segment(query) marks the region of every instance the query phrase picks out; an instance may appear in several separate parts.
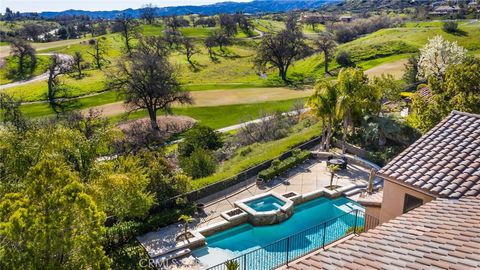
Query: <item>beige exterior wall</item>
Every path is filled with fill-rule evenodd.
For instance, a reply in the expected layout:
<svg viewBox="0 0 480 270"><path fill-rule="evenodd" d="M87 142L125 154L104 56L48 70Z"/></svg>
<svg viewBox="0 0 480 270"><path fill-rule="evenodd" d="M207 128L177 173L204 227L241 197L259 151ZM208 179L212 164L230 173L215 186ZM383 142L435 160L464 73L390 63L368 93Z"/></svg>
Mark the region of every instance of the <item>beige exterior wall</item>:
<svg viewBox="0 0 480 270"><path fill-rule="evenodd" d="M366 206L365 209L365 214L375 218L378 219L380 218L381 207L379 206Z"/></svg>
<svg viewBox="0 0 480 270"><path fill-rule="evenodd" d="M403 214L404 203L405 193L423 200L423 204L424 204L436 198L424 193L422 193L388 180L384 181L383 197L382 204L380 212L380 223L383 223Z"/></svg>

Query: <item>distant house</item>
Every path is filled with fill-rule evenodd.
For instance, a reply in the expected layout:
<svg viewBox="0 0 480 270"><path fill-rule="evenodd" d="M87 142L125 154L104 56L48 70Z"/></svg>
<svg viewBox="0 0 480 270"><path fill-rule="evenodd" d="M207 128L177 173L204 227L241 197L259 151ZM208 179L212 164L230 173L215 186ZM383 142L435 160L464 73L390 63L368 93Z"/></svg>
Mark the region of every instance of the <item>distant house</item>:
<svg viewBox="0 0 480 270"><path fill-rule="evenodd" d="M383 198L381 204L377 204L373 207L367 207L367 213L378 218L383 223L430 201L440 198L458 199L464 196L473 196L480 195L480 115L453 111L449 116L391 161L378 172L378 176L384 179Z"/></svg>
<svg viewBox="0 0 480 270"><path fill-rule="evenodd" d="M434 9L432 12L429 13L432 15L442 15L455 14L457 13L462 9L458 6L453 6L443 5L435 8Z"/></svg>
<svg viewBox="0 0 480 270"><path fill-rule="evenodd" d="M353 17L349 15L343 15L339 17L339 20L343 22L351 22L353 19Z"/></svg>

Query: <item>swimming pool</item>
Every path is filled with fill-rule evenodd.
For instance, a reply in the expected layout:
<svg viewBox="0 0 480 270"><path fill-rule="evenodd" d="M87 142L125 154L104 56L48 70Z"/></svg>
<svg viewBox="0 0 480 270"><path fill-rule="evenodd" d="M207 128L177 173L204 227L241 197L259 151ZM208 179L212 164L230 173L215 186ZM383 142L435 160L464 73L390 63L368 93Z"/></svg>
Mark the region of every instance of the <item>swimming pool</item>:
<svg viewBox="0 0 480 270"><path fill-rule="evenodd" d="M330 243L344 236L347 230L355 225L356 209L364 211L360 205L344 197L332 199L322 197L295 207L295 212L291 218L281 223L273 225L256 227L247 223L213 235L206 239L207 245L192 251L193 256L197 258L205 267L211 267L244 254L239 260L242 269L266 270L282 264L288 255L290 259L302 256L312 250L320 248L325 243ZM363 222L359 216L356 224L360 226ZM285 238L297 234L289 240Z"/></svg>

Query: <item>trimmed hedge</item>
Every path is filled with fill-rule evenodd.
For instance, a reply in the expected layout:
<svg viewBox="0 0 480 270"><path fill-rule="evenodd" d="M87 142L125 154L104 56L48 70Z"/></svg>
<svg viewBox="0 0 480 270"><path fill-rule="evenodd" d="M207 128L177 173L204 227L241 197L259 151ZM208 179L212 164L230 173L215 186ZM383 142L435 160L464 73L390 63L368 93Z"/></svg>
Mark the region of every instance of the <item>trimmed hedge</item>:
<svg viewBox="0 0 480 270"><path fill-rule="evenodd" d="M299 149L295 149L292 156L281 161L277 159L277 160L272 161L272 164L269 168L262 171L257 176L265 181L269 180L282 173L310 158L311 152L307 150L301 151Z"/></svg>

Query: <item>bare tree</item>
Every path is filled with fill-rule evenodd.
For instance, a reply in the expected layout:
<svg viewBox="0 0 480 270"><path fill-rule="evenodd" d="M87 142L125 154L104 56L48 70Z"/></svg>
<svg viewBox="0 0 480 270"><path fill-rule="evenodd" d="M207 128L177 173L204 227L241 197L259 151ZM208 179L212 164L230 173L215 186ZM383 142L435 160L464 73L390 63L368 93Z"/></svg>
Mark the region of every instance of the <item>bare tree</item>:
<svg viewBox="0 0 480 270"><path fill-rule="evenodd" d="M35 42L39 41L39 37L42 33L46 32L46 30L42 25L34 23L26 23L21 30L21 33L28 38Z"/></svg>
<svg viewBox="0 0 480 270"><path fill-rule="evenodd" d="M190 38L184 38L183 43L185 49L185 53L187 58L187 60L192 67L192 68L196 68L195 64L192 62L191 57L195 54L199 53L199 51Z"/></svg>
<svg viewBox="0 0 480 270"><path fill-rule="evenodd" d="M320 35L319 39L315 41L315 45L320 51L324 53L324 59L325 73L327 74L329 73L328 68L328 64L331 60L331 56L334 55L336 46L337 46L334 40L334 38L330 33L326 32L325 32Z"/></svg>
<svg viewBox="0 0 480 270"><path fill-rule="evenodd" d="M104 43L104 38L98 38L96 39L92 39L88 42L92 47L93 51L92 52L88 52L94 59L95 65L97 69L101 69L104 62L108 62L104 56L106 53L106 47Z"/></svg>
<svg viewBox="0 0 480 270"><path fill-rule="evenodd" d="M55 54L50 57L50 64L48 70L48 79L47 86L48 84L47 97L50 105L53 110L57 113L63 112L64 107L61 102L56 99L60 93L65 93L65 89L61 88L61 83L58 77L61 75L69 73L73 64L73 60L68 56Z"/></svg>
<svg viewBox="0 0 480 270"><path fill-rule="evenodd" d="M316 31L316 26L322 22L323 20L323 18L317 15L313 15L305 18L304 21L305 23L311 26L313 31Z"/></svg>
<svg viewBox="0 0 480 270"><path fill-rule="evenodd" d="M83 77L82 71L84 67L84 63L83 65L84 60L83 56L80 51L76 51L73 56L72 71L73 71L77 73L77 79L79 79Z"/></svg>
<svg viewBox="0 0 480 270"><path fill-rule="evenodd" d="M12 55L18 58L18 68L17 72L20 77L24 76L26 71L26 61L28 56L30 62L29 65L30 72L34 71L36 64L36 57L35 50L29 43L22 39L16 38L10 40L11 51Z"/></svg>
<svg viewBox="0 0 480 270"><path fill-rule="evenodd" d="M216 46L216 43L213 37L214 36L208 36L204 41L204 45L207 49L209 56L212 60L215 60L216 58L215 53L212 48Z"/></svg>
<svg viewBox="0 0 480 270"><path fill-rule="evenodd" d="M219 17L220 26L223 31L226 35L230 37L235 35L236 33L237 35L237 26L235 18L233 15L225 14L220 14Z"/></svg>
<svg viewBox="0 0 480 270"><path fill-rule="evenodd" d="M183 36L181 32L177 30L169 29L168 29L164 31L164 40L168 43L170 48L172 48L174 44L175 46L175 47L177 50L182 43L183 41Z"/></svg>
<svg viewBox="0 0 480 270"><path fill-rule="evenodd" d="M144 19L147 24L153 24L154 21L157 16L156 12L158 8L151 3L150 4L144 5L141 10L140 13L140 18Z"/></svg>
<svg viewBox="0 0 480 270"><path fill-rule="evenodd" d="M120 33L123 38L126 52L130 57L132 53L132 41L135 37L135 33L137 25L137 24L130 15L129 15L125 13L120 14L115 20L113 28L114 32L116 32Z"/></svg>
<svg viewBox="0 0 480 270"><path fill-rule="evenodd" d="M271 65L277 68L279 72L279 75L283 81L287 82L287 74L288 68L292 65L294 61L299 59L306 55L308 51L308 47L305 42L301 32L296 28L290 29L286 29L281 31L276 34L265 34L257 50L257 54L255 58L255 63L259 68L263 69L267 67L267 65Z"/></svg>
<svg viewBox="0 0 480 270"><path fill-rule="evenodd" d="M231 40L229 36L223 31L214 31L207 39L211 40L209 42L209 43L214 44L219 47L222 52L224 51L224 47L230 44L231 42Z"/></svg>
<svg viewBox="0 0 480 270"><path fill-rule="evenodd" d="M165 17L164 20L164 24L169 28L172 30L177 31L179 27L186 27L190 25L190 22L184 18L183 17L172 15L174 16Z"/></svg>
<svg viewBox="0 0 480 270"><path fill-rule="evenodd" d="M146 37L139 40L138 48L134 50L131 59L135 59L135 61L122 61L118 63L117 69L109 75L112 79L109 84L111 88L120 92L125 98L125 103L130 107L131 111L144 109L148 112L152 129L156 133L160 132L159 126L157 122L157 110L169 112L172 104L177 102L183 104L193 102L189 93L182 90L176 78L175 70L170 64L167 57L168 51L161 38L155 37Z"/></svg>

